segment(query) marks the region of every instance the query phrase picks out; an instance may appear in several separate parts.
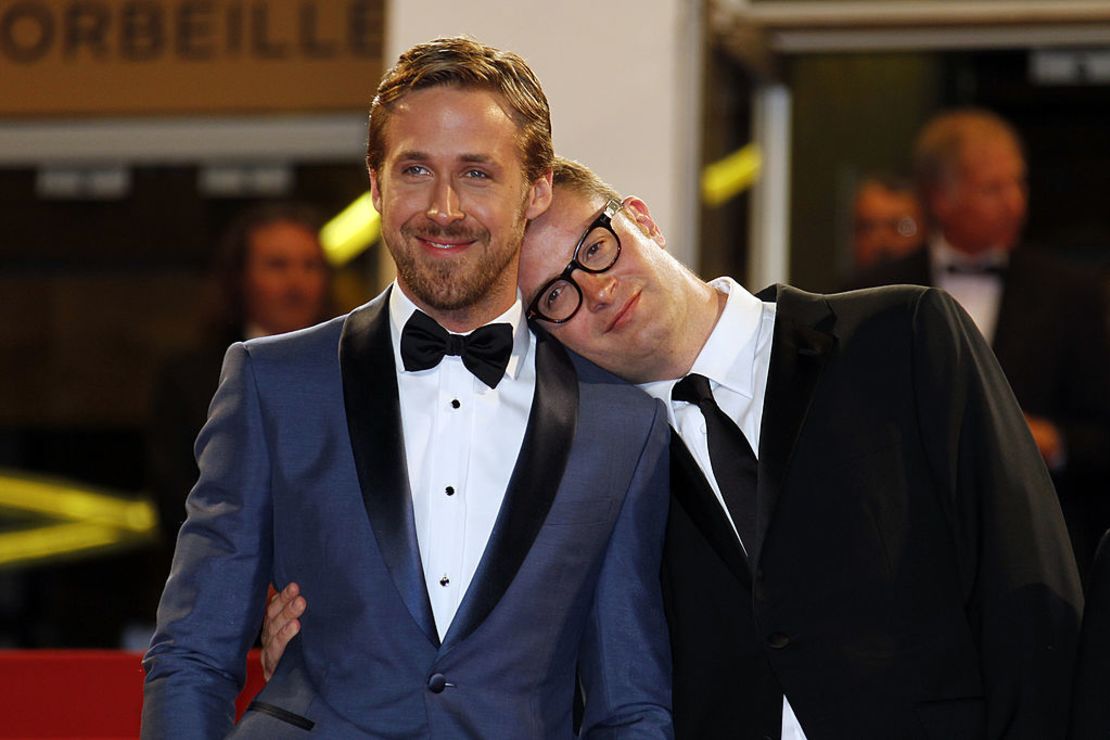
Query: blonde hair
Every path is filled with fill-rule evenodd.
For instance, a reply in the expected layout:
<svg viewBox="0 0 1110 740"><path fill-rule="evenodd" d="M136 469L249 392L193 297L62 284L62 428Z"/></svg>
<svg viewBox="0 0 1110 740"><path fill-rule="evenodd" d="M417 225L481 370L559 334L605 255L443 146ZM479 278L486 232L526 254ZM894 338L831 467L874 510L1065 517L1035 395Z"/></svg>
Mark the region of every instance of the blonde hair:
<svg viewBox="0 0 1110 740"><path fill-rule="evenodd" d="M612 186L605 182L587 166L579 162L559 156L555 156L553 166L553 188L562 187L576 194L592 200L597 199L621 201L621 196Z"/></svg>

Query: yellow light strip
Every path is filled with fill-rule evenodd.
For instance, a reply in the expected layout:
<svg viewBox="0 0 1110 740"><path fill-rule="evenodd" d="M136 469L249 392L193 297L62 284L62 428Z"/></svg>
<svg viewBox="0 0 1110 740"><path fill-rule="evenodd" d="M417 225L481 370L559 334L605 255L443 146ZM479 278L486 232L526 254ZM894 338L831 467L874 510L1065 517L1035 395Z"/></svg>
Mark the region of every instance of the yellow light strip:
<svg viewBox="0 0 1110 740"><path fill-rule="evenodd" d="M61 480L16 474L9 472L0 472L0 507L43 515L53 518L94 523L141 533L153 531L157 525L157 515L152 504L145 500L129 500L92 491Z"/></svg>
<svg viewBox="0 0 1110 740"><path fill-rule="evenodd" d="M750 187L758 178L761 167L761 154L757 145L750 144L716 162L708 165L703 170L701 186L703 202L711 206L719 206Z"/></svg>
<svg viewBox="0 0 1110 740"><path fill-rule="evenodd" d="M119 544L124 540L119 529L109 526L91 523L71 523L45 526L14 532L0 534L0 567L75 554Z"/></svg>
<svg viewBox="0 0 1110 740"><path fill-rule="evenodd" d="M380 235L380 216L374 208L369 190L353 202L345 209L323 226L320 232L320 240L329 263L336 267L340 267L350 261L378 239Z"/></svg>
<svg viewBox="0 0 1110 740"><path fill-rule="evenodd" d="M109 548L115 549L150 541L158 536L156 509L150 501L124 498L88 488L60 479L28 475L18 471L0 470L0 514L5 510L51 520L22 529L0 533L0 568L62 557L74 557Z"/></svg>

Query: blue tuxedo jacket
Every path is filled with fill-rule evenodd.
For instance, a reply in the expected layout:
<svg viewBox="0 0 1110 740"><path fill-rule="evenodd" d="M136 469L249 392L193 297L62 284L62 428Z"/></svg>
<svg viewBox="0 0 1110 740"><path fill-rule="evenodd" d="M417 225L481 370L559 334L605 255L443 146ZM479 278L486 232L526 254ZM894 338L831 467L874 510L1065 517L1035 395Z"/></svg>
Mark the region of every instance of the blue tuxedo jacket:
<svg viewBox="0 0 1110 740"><path fill-rule="evenodd" d="M232 730L233 701L244 679L244 658L260 627L267 586L298 582L310 605L276 673L232 734L240 738L362 737L523 738L569 737L577 671L586 700L582 735L601 737L670 737L670 661L658 579L668 497L666 412L644 394L568 351L537 329L537 386L526 434L505 498L477 572L442 643L437 635L423 579L408 485L386 293L349 315L304 331L231 346L197 449L200 477L192 493L158 615L158 628L145 659L144 738L220 737Z"/></svg>

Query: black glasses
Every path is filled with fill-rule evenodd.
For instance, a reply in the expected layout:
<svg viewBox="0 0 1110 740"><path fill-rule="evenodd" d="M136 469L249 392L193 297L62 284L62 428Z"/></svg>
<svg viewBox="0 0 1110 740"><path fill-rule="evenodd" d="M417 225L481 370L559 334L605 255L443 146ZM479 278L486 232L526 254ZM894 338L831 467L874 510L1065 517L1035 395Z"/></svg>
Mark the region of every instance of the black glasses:
<svg viewBox="0 0 1110 740"><path fill-rule="evenodd" d="M583 298L582 290L572 278L573 271L577 269L593 274L603 273L611 268L618 260L621 250L620 241L611 224L613 218L623 207L622 203L611 199L586 229L576 245L569 263L560 275L547 282L538 292L528 307L527 316L557 324L569 321L581 306Z"/></svg>

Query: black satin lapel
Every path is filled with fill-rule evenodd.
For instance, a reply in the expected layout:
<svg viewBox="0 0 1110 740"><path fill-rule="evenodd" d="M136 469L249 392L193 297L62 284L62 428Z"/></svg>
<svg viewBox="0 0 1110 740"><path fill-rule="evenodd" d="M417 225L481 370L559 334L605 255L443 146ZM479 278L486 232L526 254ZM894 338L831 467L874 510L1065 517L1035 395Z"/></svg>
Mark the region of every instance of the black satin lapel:
<svg viewBox="0 0 1110 740"><path fill-rule="evenodd" d="M775 292L777 305L770 364L762 418L758 460L757 531L753 562L758 567L759 557L783 487L798 436L801 430L824 364L836 345L836 338L832 330L836 318L823 297L806 293L784 285L772 287ZM758 297L767 300L771 297L764 292Z"/></svg>
<svg viewBox="0 0 1110 740"><path fill-rule="evenodd" d="M517 573L544 521L561 482L574 436L579 403L577 375L564 349L542 329L533 328L536 338L536 389L521 449L494 527L476 572L444 640L445 649L462 640L476 629L497 604Z"/></svg>
<svg viewBox="0 0 1110 740"><path fill-rule="evenodd" d="M672 431L671 442L671 495L679 503L737 579L750 588L751 576L747 560L738 538L716 496L693 457L677 432Z"/></svg>
<svg viewBox="0 0 1110 740"><path fill-rule="evenodd" d="M412 507L401 421L397 381L390 331L387 291L364 307L356 310L345 321L340 342L340 360L347 422L360 486L366 511L383 557L396 586L410 613L428 639L438 646L439 640L424 581Z"/></svg>

